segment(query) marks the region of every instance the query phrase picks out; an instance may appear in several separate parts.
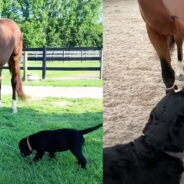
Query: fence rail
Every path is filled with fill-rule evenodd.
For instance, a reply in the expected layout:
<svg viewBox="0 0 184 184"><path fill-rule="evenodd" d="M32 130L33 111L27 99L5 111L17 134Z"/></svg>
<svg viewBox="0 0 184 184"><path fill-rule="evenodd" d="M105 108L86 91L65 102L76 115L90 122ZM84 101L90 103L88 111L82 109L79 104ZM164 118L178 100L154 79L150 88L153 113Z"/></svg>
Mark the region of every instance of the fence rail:
<svg viewBox="0 0 184 184"><path fill-rule="evenodd" d="M42 67L27 67L27 64L24 64L24 69L25 73L27 73L26 69L31 70L42 70L42 79L46 79L46 70L63 70L68 71L79 70L88 71L86 70L93 71L100 71L100 77L98 78L102 78L102 48L100 47L84 47L64 48L46 48L45 46L42 48L26 48L22 50L25 52L24 57L25 57L24 62L27 62L27 60L34 61L42 61ZM46 63L48 62L46 61L84 61L91 60L98 60L100 63L100 67L47 67ZM24 77L26 81L26 77L24 73Z"/></svg>
<svg viewBox="0 0 184 184"><path fill-rule="evenodd" d="M45 46L42 48L24 48L23 51L23 58L24 66L20 68L22 69L20 70L24 70L24 80L27 80L27 70L42 70L42 79L46 79L46 71L48 70L63 71L99 71L99 78L102 79L102 68L103 63L102 56L102 47L83 47L63 48L64 47L58 48L46 48ZM47 61L95 61L99 61L100 63L100 67L47 67ZM28 67L27 64L28 61L42 61L42 67ZM8 69L8 67L4 65L3 69Z"/></svg>
<svg viewBox="0 0 184 184"><path fill-rule="evenodd" d="M42 70L42 79L46 79L46 71L49 70L53 70L58 71L62 70L67 71L99 71L99 77L101 80L102 76L102 47L83 47L63 48L46 48L45 46L42 48L24 48L23 50L24 62L24 66L20 68L24 70L24 80L27 80L27 70ZM47 61L99 61L100 63L100 67L47 67ZM30 61L42 61L42 67L27 67L27 62ZM5 68L9 68L7 67L2 67Z"/></svg>

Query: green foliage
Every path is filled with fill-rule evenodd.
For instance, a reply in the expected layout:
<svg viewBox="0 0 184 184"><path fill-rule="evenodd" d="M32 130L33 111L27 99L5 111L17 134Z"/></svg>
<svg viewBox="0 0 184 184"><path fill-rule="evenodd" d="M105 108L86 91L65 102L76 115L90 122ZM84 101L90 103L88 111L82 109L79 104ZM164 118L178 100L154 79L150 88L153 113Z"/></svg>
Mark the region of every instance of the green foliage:
<svg viewBox="0 0 184 184"><path fill-rule="evenodd" d="M43 45L52 46L60 46L64 47L71 46L102 46L102 23L100 19L102 10L102 0L46 0L48 1L40 0L31 0L33 1L25 0L0 0L0 12L3 18L4 17L10 18L14 20L20 25L21 29L24 34L24 43L26 47L42 47Z"/></svg>

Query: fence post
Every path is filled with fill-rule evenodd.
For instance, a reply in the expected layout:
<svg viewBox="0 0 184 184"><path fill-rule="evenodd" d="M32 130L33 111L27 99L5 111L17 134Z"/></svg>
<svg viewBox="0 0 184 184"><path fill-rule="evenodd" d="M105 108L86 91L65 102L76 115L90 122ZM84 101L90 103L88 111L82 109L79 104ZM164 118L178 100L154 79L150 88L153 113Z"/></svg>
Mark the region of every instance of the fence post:
<svg viewBox="0 0 184 184"><path fill-rule="evenodd" d="M99 78L102 79L103 71L103 55L102 50L101 48L100 55L100 74Z"/></svg>
<svg viewBox="0 0 184 184"><path fill-rule="evenodd" d="M27 81L27 66L28 56L26 50L24 53L24 62L23 69L24 67L23 81Z"/></svg>
<svg viewBox="0 0 184 184"><path fill-rule="evenodd" d="M45 79L46 77L46 46L44 46L43 49L43 54L42 67L42 79Z"/></svg>

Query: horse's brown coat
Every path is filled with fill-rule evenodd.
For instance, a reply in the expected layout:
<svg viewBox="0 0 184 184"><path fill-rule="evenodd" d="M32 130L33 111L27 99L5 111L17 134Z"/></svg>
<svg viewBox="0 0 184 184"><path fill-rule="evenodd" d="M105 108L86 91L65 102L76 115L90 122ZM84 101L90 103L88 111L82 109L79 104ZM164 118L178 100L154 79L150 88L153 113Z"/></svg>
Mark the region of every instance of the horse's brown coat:
<svg viewBox="0 0 184 184"><path fill-rule="evenodd" d="M161 62L162 74L163 80L167 88L169 88L173 86L175 79L174 72L171 66L171 59L170 52L171 38L173 38L177 45L178 57L178 61L182 61L183 57L182 56L182 47L184 36L184 21L183 23L184 17L184 0L174 0L176 1L170 0L138 0L139 5L141 14L146 24L147 32L151 42L155 49L156 50Z"/></svg>
<svg viewBox="0 0 184 184"><path fill-rule="evenodd" d="M0 19L0 67L1 67L8 62L10 71L12 76L11 83L12 83L13 93L13 97L12 95L13 100L16 100L16 96L15 91L17 92L18 96L22 99L26 98L22 89L22 85L20 73L20 68L19 63L22 53L23 42L22 39L22 34L19 27L18 26L13 20L7 19ZM0 72L0 80L1 78L1 70ZM1 79L0 82L1 84ZM0 99L1 101L1 96Z"/></svg>
<svg viewBox="0 0 184 184"><path fill-rule="evenodd" d="M22 35L20 30L16 23L9 19L0 19L0 57L0 66L3 66L10 58L12 54L16 55L16 54L20 55L21 54L20 51L22 52Z"/></svg>
<svg viewBox="0 0 184 184"><path fill-rule="evenodd" d="M163 0L163 3L164 5L168 10L171 15L174 15L180 17L180 19L184 20L184 11L183 13L184 5L184 0Z"/></svg>

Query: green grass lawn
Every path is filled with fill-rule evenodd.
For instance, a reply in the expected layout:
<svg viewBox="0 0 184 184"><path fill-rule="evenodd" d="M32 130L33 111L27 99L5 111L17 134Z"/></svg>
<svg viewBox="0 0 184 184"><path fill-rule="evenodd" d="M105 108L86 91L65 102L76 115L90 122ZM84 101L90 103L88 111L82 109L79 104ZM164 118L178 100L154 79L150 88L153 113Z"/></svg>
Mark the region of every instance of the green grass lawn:
<svg viewBox="0 0 184 184"><path fill-rule="evenodd" d="M59 61L47 61L47 66L50 67L59 67L57 66L62 67L100 67L100 65L99 61L82 61L84 62L78 61L63 61L65 62ZM42 61L28 61L28 67L35 66L39 66L41 67L42 65Z"/></svg>
<svg viewBox="0 0 184 184"><path fill-rule="evenodd" d="M85 135L85 144L83 152L87 160L87 170L81 169L77 162L76 158L69 151L56 154L56 159L51 160L47 154L45 154L42 160L37 163L33 163L34 153L27 159L22 158L20 154L11 148L0 143L0 183L3 184L74 184L102 184L102 138L103 132L101 128L91 133ZM102 100L86 99L75 99L51 98L28 100L26 103L18 102L18 113L14 114L10 113L11 101L11 95L7 96L3 96L3 103L4 107L0 109L0 141L7 143L16 148L18 148L18 143L22 138L39 131L46 130L64 128L70 128L83 129L102 123Z"/></svg>
<svg viewBox="0 0 184 184"><path fill-rule="evenodd" d="M69 87L83 87L83 86L87 87L89 86L102 87L102 82L103 81L98 78L100 74L99 71L47 71L46 74L46 78L47 79L38 81L30 82L24 82L23 81L24 85L41 86L60 86ZM47 66L50 67L99 67L100 65L98 61L78 62L63 62L59 62L56 61L52 62L47 62ZM3 70L3 76L2 83L8 85L10 84L10 77L11 77L8 70ZM40 67L42 66L42 62L36 61L38 62L30 61L28 63L28 67ZM31 70L33 71L28 71L28 73L35 74L39 76L41 80L42 78L42 71L39 70L35 71ZM21 71L23 77L23 70L22 72Z"/></svg>

